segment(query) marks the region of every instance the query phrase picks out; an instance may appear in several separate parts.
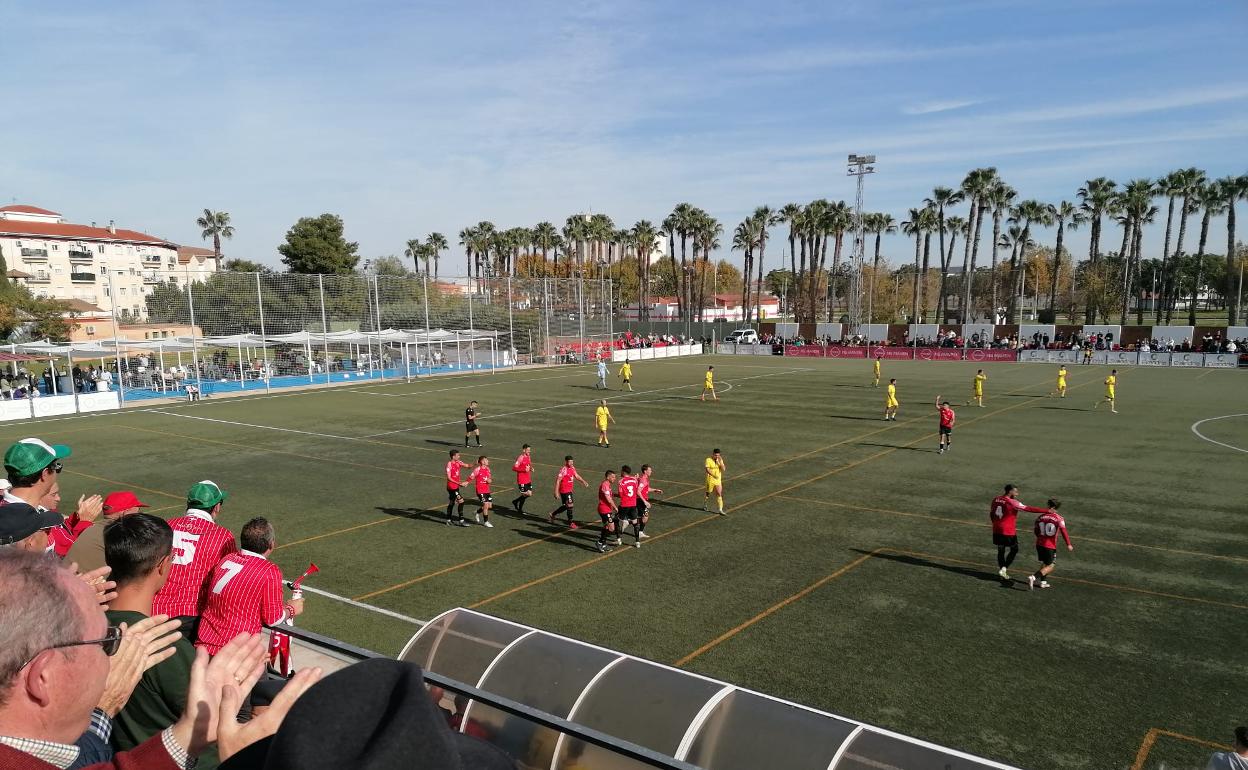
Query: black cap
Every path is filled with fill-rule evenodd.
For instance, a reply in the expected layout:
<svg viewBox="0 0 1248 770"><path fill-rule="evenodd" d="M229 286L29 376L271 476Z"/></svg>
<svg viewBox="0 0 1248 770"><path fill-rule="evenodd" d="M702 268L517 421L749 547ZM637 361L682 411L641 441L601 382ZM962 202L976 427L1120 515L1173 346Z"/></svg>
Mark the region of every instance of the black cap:
<svg viewBox="0 0 1248 770"><path fill-rule="evenodd" d="M345 768L359 770L515 770L516 764L504 751L480 739L450 730L444 713L433 702L425 686L420 666L388 659L370 659L355 664L331 674L308 690L294 705L273 737L253 744L220 765L223 770L301 770L312 767Z"/></svg>
<svg viewBox="0 0 1248 770"><path fill-rule="evenodd" d="M45 530L57 526L63 522L61 515L53 511L41 510L25 503L8 503L0 506L0 545L10 545L21 541L41 530Z"/></svg>

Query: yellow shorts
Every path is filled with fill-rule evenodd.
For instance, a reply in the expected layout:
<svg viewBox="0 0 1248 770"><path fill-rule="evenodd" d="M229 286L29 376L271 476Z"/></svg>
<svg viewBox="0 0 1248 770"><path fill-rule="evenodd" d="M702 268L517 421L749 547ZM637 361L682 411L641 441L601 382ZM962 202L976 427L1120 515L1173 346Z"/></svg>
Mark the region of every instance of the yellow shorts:
<svg viewBox="0 0 1248 770"><path fill-rule="evenodd" d="M973 394L976 396L982 396L983 393L982 388L977 387L973 389Z"/></svg>
<svg viewBox="0 0 1248 770"><path fill-rule="evenodd" d="M1058 381L1057 386L1057 388L1062 390L1066 389L1067 385L1065 381Z"/></svg>
<svg viewBox="0 0 1248 770"><path fill-rule="evenodd" d="M895 399L888 399L886 403L886 408L892 408L899 407L899 402Z"/></svg>
<svg viewBox="0 0 1248 770"><path fill-rule="evenodd" d="M708 477L706 484L706 492L709 493L715 492L716 488L720 486L721 482L713 480Z"/></svg>
<svg viewBox="0 0 1248 770"><path fill-rule="evenodd" d="M1114 399L1115 397L1115 392L1112 388L1106 392L1106 398L1110 399Z"/></svg>
<svg viewBox="0 0 1248 770"><path fill-rule="evenodd" d="M605 421L597 421L597 427L600 432L605 432L608 427L608 423Z"/></svg>

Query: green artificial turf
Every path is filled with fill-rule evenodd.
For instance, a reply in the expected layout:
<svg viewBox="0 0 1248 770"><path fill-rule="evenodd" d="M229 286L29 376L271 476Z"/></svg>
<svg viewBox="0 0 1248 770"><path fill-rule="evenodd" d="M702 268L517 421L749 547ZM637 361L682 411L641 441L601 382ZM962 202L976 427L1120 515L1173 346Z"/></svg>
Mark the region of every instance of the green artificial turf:
<svg viewBox="0 0 1248 770"><path fill-rule="evenodd" d="M634 364L634 394L608 393L615 418L610 449L595 448L591 367L471 375L132 409L113 414L1 426L5 441L33 434L75 448L62 477L62 498L131 487L164 516L178 514L188 485L209 477L231 492L222 521L235 530L252 515L270 517L283 544L273 556L290 577L314 560L322 570L308 585L417 619L462 605L650 658L1020 766L1039 768L1131 768L1148 731L1159 728L1143 767L1203 767L1209 746L1179 736L1220 744L1248 714L1248 592L1248 452L1248 415L1201 424L1204 441L1190 429L1198 420L1248 411L1248 371L1134 368L1120 370L1118 415L1089 409L1102 393L1105 367L1071 367L1067 399L1048 398L1057 367L1043 364L987 364L986 408L959 406L952 452L937 455L933 400L939 392L962 405L978 363L884 362L884 377L899 378L900 420L882 421L883 389L870 387L870 363L754 357L704 357ZM594 520L593 491L605 468L652 463L661 497L642 549L621 548L604 557L595 551L596 524L571 533L549 525L554 467L570 453L592 488L578 491L578 520ZM1050 591L1028 593L1022 581L1006 589L998 583L987 515L988 503L1006 481L1018 484L1029 505L1059 496L1077 551L1061 553ZM496 529L442 525L446 450L462 443L462 410L470 398L481 402L484 450L494 458ZM408 622L312 594L299 625L363 646L395 654L416 629ZM726 518L702 513L702 461L715 446L726 456ZM509 467L523 442L533 444L536 493L523 520L507 509L515 479ZM1035 568L1030 514L1023 514L1016 580ZM706 365L713 362L722 392L719 404L696 400Z"/></svg>

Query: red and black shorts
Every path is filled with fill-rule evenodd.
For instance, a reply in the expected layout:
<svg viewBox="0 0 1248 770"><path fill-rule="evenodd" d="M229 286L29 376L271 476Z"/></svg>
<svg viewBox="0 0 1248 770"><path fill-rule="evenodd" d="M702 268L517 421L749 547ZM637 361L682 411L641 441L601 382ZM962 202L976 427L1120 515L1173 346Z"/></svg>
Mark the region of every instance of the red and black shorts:
<svg viewBox="0 0 1248 770"><path fill-rule="evenodd" d="M618 511L614 512L610 511L604 512L599 510L599 516L604 527L605 527L612 523L615 519L616 515L618 515Z"/></svg>
<svg viewBox="0 0 1248 770"><path fill-rule="evenodd" d="M574 504L573 496L573 492L561 492L559 495L561 505L571 508Z"/></svg>
<svg viewBox="0 0 1248 770"><path fill-rule="evenodd" d="M458 487L452 487L447 485L448 501L453 502L458 502L463 500Z"/></svg>
<svg viewBox="0 0 1248 770"><path fill-rule="evenodd" d="M1018 548L1018 540L1017 535L1008 535L997 533L993 533L993 544L997 546Z"/></svg>
<svg viewBox="0 0 1248 770"><path fill-rule="evenodd" d="M1037 546L1036 549L1037 556L1040 562L1046 566L1050 566L1055 563L1056 555L1056 549Z"/></svg>
<svg viewBox="0 0 1248 770"><path fill-rule="evenodd" d="M942 436L948 436L952 434L953 427L949 426L943 426L943 425L939 427L939 434Z"/></svg>
<svg viewBox="0 0 1248 770"><path fill-rule="evenodd" d="M620 520L625 521L634 521L638 519L638 508L635 506L622 507L619 510L617 515Z"/></svg>
<svg viewBox="0 0 1248 770"><path fill-rule="evenodd" d="M488 492L477 492L477 496L480 503L492 503L492 493Z"/></svg>
<svg viewBox="0 0 1248 770"><path fill-rule="evenodd" d="M522 494L531 492L533 488L532 483L518 483L518 492Z"/></svg>

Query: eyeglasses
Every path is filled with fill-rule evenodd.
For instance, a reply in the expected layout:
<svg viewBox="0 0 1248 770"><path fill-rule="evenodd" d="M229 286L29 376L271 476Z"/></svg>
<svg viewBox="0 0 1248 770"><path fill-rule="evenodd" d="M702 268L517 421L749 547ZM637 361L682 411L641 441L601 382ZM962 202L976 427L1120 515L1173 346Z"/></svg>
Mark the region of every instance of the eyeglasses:
<svg viewBox="0 0 1248 770"><path fill-rule="evenodd" d="M100 645L106 656L110 657L116 654L122 640L122 629L118 626L108 626L105 637L98 639L69 642L52 645L41 649L37 651L18 668L24 668L43 652L50 650L79 646Z"/></svg>
<svg viewBox="0 0 1248 770"><path fill-rule="evenodd" d="M48 467L54 472L60 474L63 470L63 463L59 460L54 460Z"/></svg>

